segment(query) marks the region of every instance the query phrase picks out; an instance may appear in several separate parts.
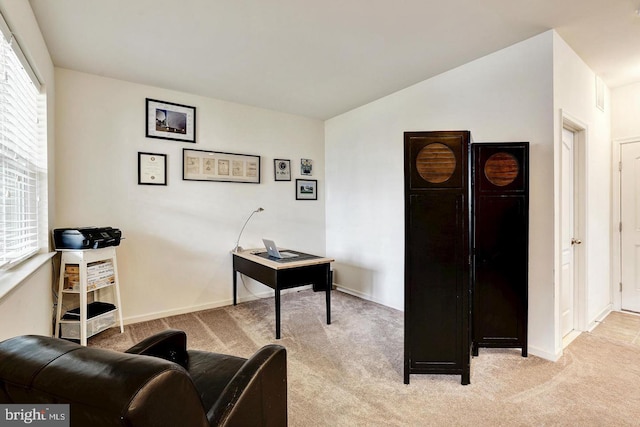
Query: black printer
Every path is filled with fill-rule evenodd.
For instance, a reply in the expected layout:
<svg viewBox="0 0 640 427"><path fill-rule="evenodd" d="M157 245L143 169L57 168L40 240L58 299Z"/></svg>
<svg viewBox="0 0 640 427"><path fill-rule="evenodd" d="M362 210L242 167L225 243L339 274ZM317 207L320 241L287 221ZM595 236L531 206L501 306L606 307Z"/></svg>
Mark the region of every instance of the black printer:
<svg viewBox="0 0 640 427"><path fill-rule="evenodd" d="M121 232L119 229L110 227L84 227L80 228L70 228L54 229L53 233L55 249L96 249L111 246L119 246L121 239Z"/></svg>

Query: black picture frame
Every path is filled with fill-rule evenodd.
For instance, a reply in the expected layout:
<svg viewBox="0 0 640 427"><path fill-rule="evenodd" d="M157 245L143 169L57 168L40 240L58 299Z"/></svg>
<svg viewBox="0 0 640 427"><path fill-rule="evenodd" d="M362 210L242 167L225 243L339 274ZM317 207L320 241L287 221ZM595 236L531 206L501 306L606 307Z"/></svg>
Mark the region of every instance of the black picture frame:
<svg viewBox="0 0 640 427"><path fill-rule="evenodd" d="M311 159L301 159L300 164L301 169L300 170L301 175L305 176L309 176L313 175L313 160Z"/></svg>
<svg viewBox="0 0 640 427"><path fill-rule="evenodd" d="M167 155L159 153L138 152L138 185L156 185L167 186Z"/></svg>
<svg viewBox="0 0 640 427"><path fill-rule="evenodd" d="M184 142L192 143L196 143L196 107L179 104L170 102L146 98L146 137Z"/></svg>
<svg viewBox="0 0 640 427"><path fill-rule="evenodd" d="M259 184L261 180L261 158L257 155L253 155L183 148L183 160L182 164L183 174L183 180L188 181L207 181L230 182Z"/></svg>
<svg viewBox="0 0 640 427"><path fill-rule="evenodd" d="M291 164L290 160L286 159L274 159L274 181L291 181Z"/></svg>
<svg viewBox="0 0 640 427"><path fill-rule="evenodd" d="M296 179L296 200L317 200L317 180L301 179Z"/></svg>

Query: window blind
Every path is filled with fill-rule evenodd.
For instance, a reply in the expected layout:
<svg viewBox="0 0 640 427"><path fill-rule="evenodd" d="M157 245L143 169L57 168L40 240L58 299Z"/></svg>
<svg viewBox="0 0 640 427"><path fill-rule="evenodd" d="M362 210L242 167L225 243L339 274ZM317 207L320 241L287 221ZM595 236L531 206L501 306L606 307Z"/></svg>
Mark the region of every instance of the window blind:
<svg viewBox="0 0 640 427"><path fill-rule="evenodd" d="M12 266L39 251L39 174L43 166L41 145L42 141L38 125L39 103L39 91L30 74L24 67L20 57L25 58L12 36L8 36L6 31L2 31L0 43L0 226L0 268ZM7 24L2 22L4 30Z"/></svg>

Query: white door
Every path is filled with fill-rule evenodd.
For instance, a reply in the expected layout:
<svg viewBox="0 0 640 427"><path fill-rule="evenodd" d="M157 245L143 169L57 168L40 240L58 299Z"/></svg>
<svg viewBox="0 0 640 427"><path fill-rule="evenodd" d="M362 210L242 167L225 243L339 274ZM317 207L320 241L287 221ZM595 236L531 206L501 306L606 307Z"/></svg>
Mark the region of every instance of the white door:
<svg viewBox="0 0 640 427"><path fill-rule="evenodd" d="M574 133L566 129L563 129L562 145L561 198L561 248L562 252L561 269L560 298L561 330L563 338L574 330L574 304L575 300L574 283L574 232L575 228L574 221Z"/></svg>
<svg viewBox="0 0 640 427"><path fill-rule="evenodd" d="M622 224L621 239L622 277L621 309L640 313L640 143L621 144L622 171L621 176L621 220Z"/></svg>

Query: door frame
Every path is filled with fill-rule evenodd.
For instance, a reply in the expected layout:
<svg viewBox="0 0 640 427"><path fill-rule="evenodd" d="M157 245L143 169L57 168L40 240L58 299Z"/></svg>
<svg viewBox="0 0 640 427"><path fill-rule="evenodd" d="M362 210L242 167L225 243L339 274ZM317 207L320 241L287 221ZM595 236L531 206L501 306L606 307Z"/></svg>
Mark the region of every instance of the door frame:
<svg viewBox="0 0 640 427"><path fill-rule="evenodd" d="M640 135L635 137L623 138L613 140L612 147L612 196L611 253L611 282L610 297L613 304L613 310L621 311L621 295L620 284L622 281L622 243L620 226L621 220L621 205L622 201L621 194L621 172L620 165L622 161L622 144L640 143Z"/></svg>
<svg viewBox="0 0 640 427"><path fill-rule="evenodd" d="M574 246L574 332L567 339L563 341L560 308L559 300L556 306L556 339L560 350L565 347L582 332L590 329L587 323L588 301L588 277L586 273L586 256L589 244L586 209L588 194L587 189L589 189L587 168L588 138L588 125L566 112L561 110L561 125L559 131L559 143L562 144L562 130L567 129L574 133L573 163L574 167L574 236L582 241L583 244ZM562 233L559 214L558 219L559 227L557 241L557 266L561 265L562 257L561 237ZM558 282L557 296L559 296L561 282ZM560 188L559 200L562 200L563 195ZM559 155L562 156L562 150L559 148ZM557 181L561 180L562 170Z"/></svg>

